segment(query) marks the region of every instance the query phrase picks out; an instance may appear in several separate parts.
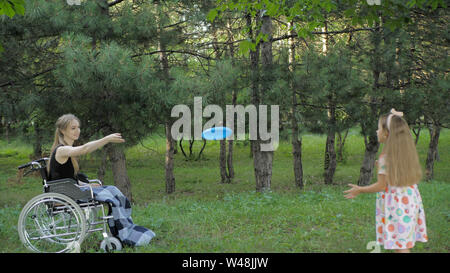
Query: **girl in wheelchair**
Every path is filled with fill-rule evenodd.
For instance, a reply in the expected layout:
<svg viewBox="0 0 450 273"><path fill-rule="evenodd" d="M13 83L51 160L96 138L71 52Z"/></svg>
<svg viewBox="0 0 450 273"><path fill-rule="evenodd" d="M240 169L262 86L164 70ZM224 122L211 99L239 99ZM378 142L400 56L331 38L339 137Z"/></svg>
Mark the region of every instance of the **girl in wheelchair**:
<svg viewBox="0 0 450 273"><path fill-rule="evenodd" d="M49 181L54 180L68 178L74 178L78 182L81 189L92 190L95 200L109 203L111 209L113 218L108 220L108 224L113 235L119 238L123 244L131 246L140 246L148 244L155 235L153 231L143 227L135 225L132 221L131 216L131 205L129 201L117 187L113 186L101 186L93 184L88 184L81 181L82 180L89 182L79 171L79 166L76 157L82 156L101 148L108 143L123 143L125 141L119 133L112 134L98 140L89 142L81 146L73 147L73 143L80 137L80 122L78 118L71 114L66 114L57 119L56 125L55 138L51 150L50 162L47 166Z"/></svg>

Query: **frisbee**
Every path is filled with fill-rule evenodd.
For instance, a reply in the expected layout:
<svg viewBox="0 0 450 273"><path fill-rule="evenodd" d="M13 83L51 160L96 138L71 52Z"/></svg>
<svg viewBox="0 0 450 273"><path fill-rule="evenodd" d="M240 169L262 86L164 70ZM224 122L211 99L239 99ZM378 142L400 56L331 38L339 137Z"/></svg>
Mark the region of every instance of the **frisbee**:
<svg viewBox="0 0 450 273"><path fill-rule="evenodd" d="M232 134L232 130L230 128L224 127L214 127L206 130L202 132L202 137L207 140L222 140L231 135Z"/></svg>

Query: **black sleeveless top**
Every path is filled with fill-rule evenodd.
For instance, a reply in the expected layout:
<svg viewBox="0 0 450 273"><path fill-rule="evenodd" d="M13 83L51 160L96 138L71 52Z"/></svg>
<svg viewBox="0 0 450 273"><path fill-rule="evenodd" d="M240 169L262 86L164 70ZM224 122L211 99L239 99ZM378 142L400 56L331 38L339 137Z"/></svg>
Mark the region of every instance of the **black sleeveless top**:
<svg viewBox="0 0 450 273"><path fill-rule="evenodd" d="M63 145L61 144L56 147L51 156L50 161L49 181L67 178L72 178L76 180L74 174L74 168L70 156L66 162L66 163L62 164L58 163L55 157L57 149Z"/></svg>

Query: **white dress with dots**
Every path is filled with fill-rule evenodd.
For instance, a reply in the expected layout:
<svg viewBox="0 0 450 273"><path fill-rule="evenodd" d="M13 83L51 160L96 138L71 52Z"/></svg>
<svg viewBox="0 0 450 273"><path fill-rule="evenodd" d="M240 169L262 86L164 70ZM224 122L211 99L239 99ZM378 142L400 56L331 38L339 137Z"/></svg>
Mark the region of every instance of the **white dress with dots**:
<svg viewBox="0 0 450 273"><path fill-rule="evenodd" d="M428 240L426 228L425 215L421 197L417 184L411 186L401 187L387 186L384 192L378 192L376 199L376 237L379 244L384 245L384 249L406 249L414 247L416 241L427 242ZM385 155L380 155L378 162L378 174L386 174L386 170Z"/></svg>

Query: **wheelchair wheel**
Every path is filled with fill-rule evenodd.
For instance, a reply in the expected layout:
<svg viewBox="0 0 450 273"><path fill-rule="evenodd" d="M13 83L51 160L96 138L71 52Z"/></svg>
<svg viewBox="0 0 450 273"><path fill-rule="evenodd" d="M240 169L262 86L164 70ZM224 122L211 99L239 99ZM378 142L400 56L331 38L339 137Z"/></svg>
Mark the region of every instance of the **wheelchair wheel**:
<svg viewBox="0 0 450 273"><path fill-rule="evenodd" d="M101 242L100 247L103 251L108 252L119 251L122 249L122 245L120 241L117 238L113 237L107 237Z"/></svg>
<svg viewBox="0 0 450 273"><path fill-rule="evenodd" d="M68 252L79 251L79 248L86 235L86 231L87 224L84 214L80 207L71 198L61 194L55 193L44 193L33 198L25 205L20 214L18 224L18 230L19 236L23 244L30 250L34 252Z"/></svg>

